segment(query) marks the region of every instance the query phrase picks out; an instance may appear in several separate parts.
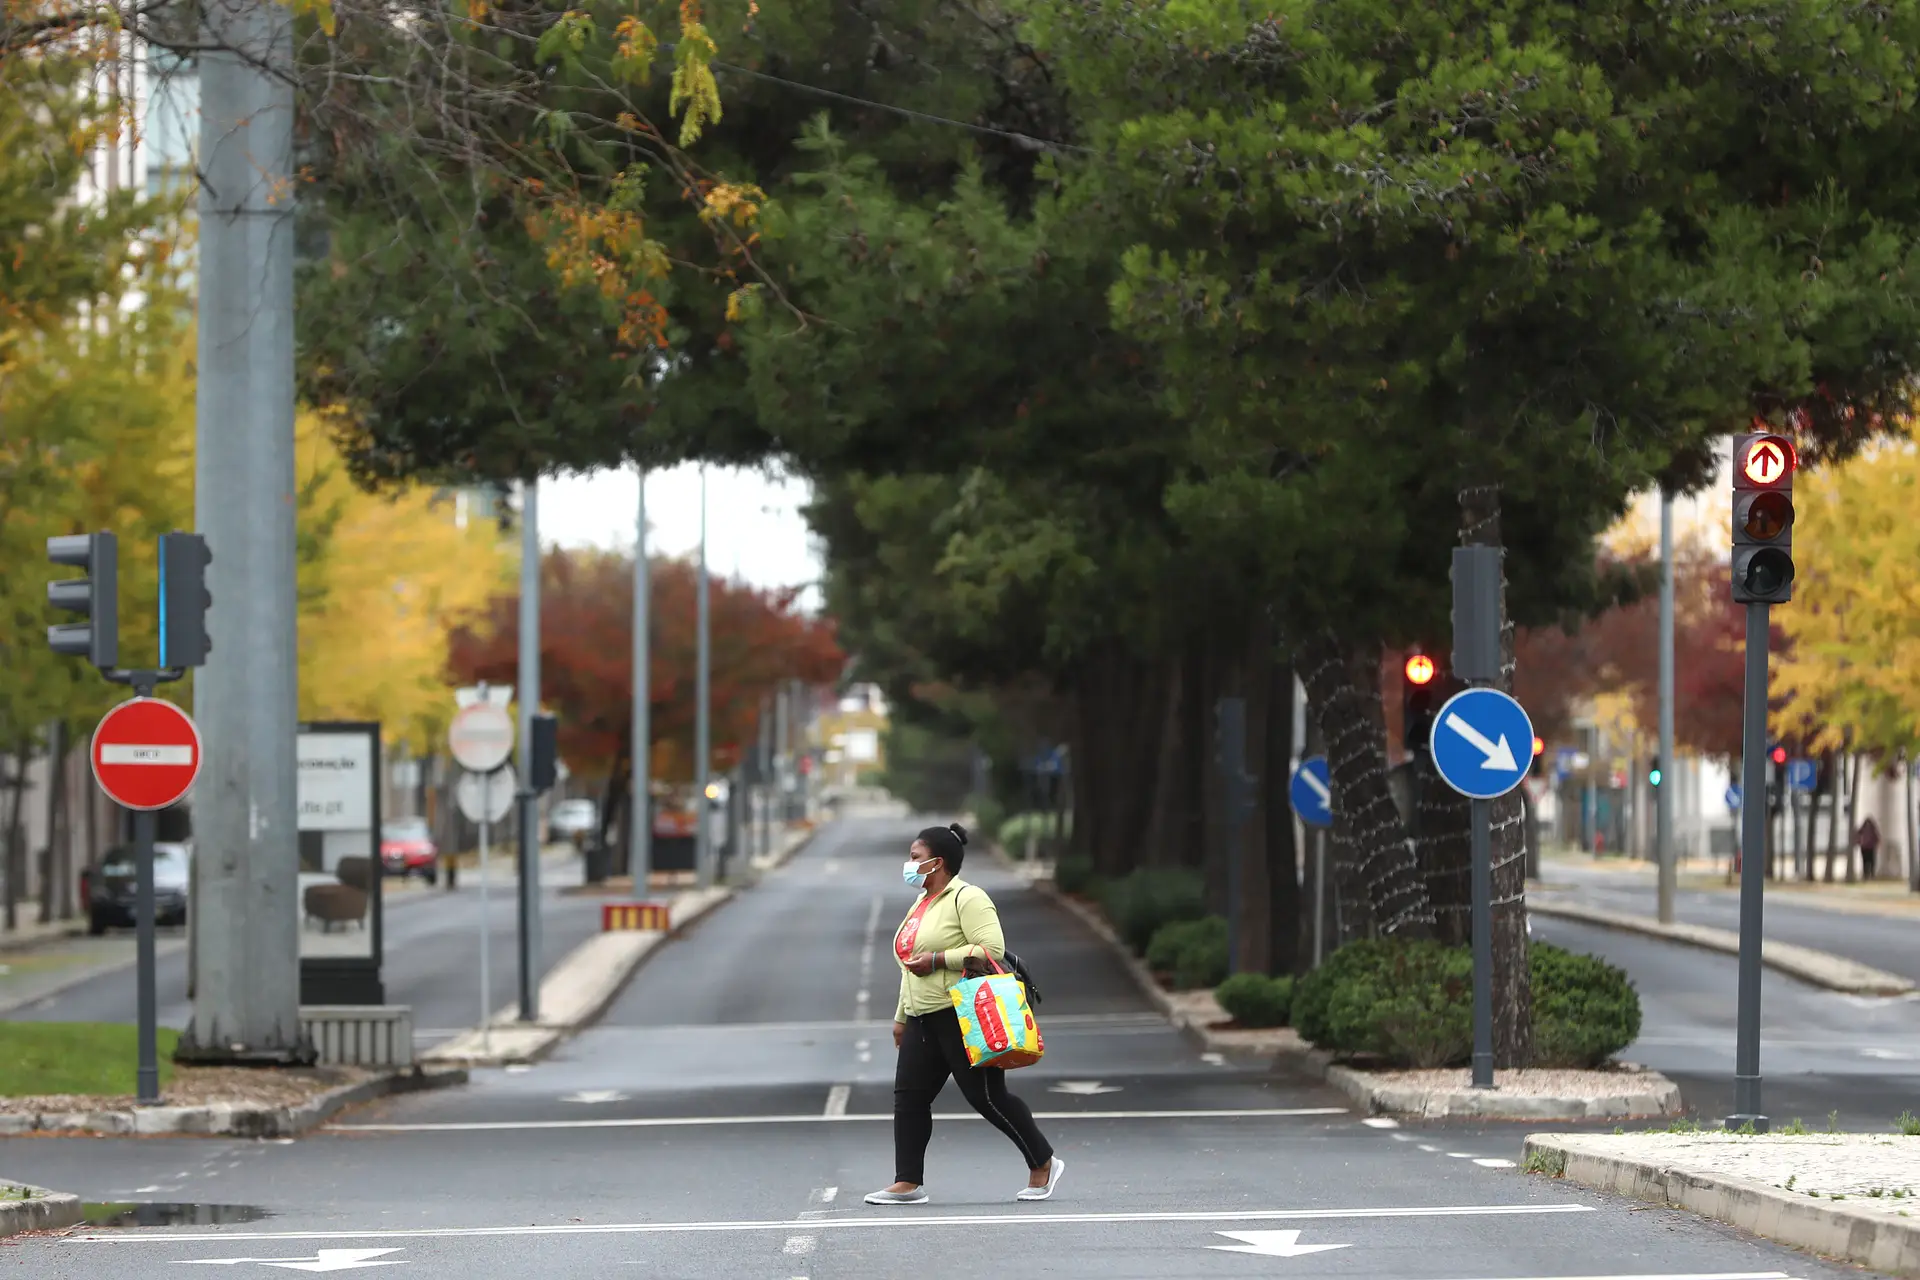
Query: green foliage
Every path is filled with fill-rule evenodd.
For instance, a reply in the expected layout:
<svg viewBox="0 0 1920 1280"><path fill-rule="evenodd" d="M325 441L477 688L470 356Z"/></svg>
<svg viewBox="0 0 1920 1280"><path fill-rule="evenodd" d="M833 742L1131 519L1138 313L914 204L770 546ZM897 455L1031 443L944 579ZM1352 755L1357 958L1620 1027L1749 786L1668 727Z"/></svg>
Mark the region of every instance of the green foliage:
<svg viewBox="0 0 1920 1280"><path fill-rule="evenodd" d="M1534 1064L1545 1067L1592 1067L1601 1064L1637 1039L1642 1022L1639 998L1625 972L1591 955L1574 953L1550 944L1535 942L1528 947L1533 990Z"/></svg>
<svg viewBox="0 0 1920 1280"><path fill-rule="evenodd" d="M1101 904L1110 923L1127 946L1137 954L1143 954L1157 932L1169 922L1199 920L1205 915L1203 879L1195 872L1172 868L1141 868L1103 886Z"/></svg>
<svg viewBox="0 0 1920 1280"><path fill-rule="evenodd" d="M1091 859L1083 855L1069 854L1057 860L1054 870L1054 884L1063 893L1083 896L1092 895L1097 891L1098 877Z"/></svg>
<svg viewBox="0 0 1920 1280"><path fill-rule="evenodd" d="M1215 986L1225 976L1229 965L1227 920L1217 916L1208 916L1200 919L1178 920L1161 925L1153 934L1145 952L1146 963L1153 972L1169 975L1175 990L1190 990Z"/></svg>
<svg viewBox="0 0 1920 1280"><path fill-rule="evenodd" d="M1295 983L1290 976L1273 976L1250 972L1243 972L1229 976L1215 988L1215 999L1233 1019L1244 1027L1278 1027L1288 1025Z"/></svg>
<svg viewBox="0 0 1920 1280"><path fill-rule="evenodd" d="M1293 1022L1308 1041L1337 1053L1375 1055L1389 1063L1419 1067L1449 1066L1468 1060L1472 1045L1472 962L1470 950L1421 940L1360 940L1340 948L1318 969L1300 979L1295 990ZM1596 959L1537 942L1529 948L1534 1006L1535 1066L1576 1067L1598 1066L1638 1037L1640 1023L1639 999L1622 972Z"/></svg>
<svg viewBox="0 0 1920 1280"><path fill-rule="evenodd" d="M1030 833L1045 848L1049 842L1071 835L1071 819L1062 822L1059 814L1050 812L1023 812L1007 818L999 831L999 841L1009 854L1018 857L1023 855Z"/></svg>
<svg viewBox="0 0 1920 1280"><path fill-rule="evenodd" d="M973 814L975 833L986 840L999 841L1001 831L1007 820L1007 807L993 795L976 795L969 798L967 808Z"/></svg>
<svg viewBox="0 0 1920 1280"><path fill-rule="evenodd" d="M0 1097L72 1096L126 1098L136 1093L137 1029L133 1024L42 1022L0 1022ZM163 1088L173 1075L173 1054L179 1039L178 1031L162 1027L158 1033L158 1056Z"/></svg>
<svg viewBox="0 0 1920 1280"><path fill-rule="evenodd" d="M1920 1116L1916 1116L1911 1110L1902 1112L1896 1121L1896 1127L1898 1132L1905 1136L1920 1136Z"/></svg>

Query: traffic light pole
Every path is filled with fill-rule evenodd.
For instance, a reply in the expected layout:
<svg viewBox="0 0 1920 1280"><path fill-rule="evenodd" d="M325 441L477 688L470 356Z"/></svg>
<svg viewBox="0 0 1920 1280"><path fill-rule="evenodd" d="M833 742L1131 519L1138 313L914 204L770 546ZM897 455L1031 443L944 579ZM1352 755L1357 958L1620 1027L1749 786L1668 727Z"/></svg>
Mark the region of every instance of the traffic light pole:
<svg viewBox="0 0 1920 1280"><path fill-rule="evenodd" d="M540 549L538 533L538 479L522 482L522 529L518 672L518 740L520 749L518 847L518 963L520 1020L531 1024L539 1018L538 959L540 952L540 847L538 825L538 795L534 788L533 722L540 701Z"/></svg>
<svg viewBox="0 0 1920 1280"><path fill-rule="evenodd" d="M1764 879L1765 873L1767 690L1770 608L1767 603L1749 603L1746 608L1745 693L1742 752L1741 874L1735 1086L1735 1113L1726 1119L1727 1128L1738 1129L1750 1124L1756 1132L1768 1132L1769 1122L1761 1108L1760 1042Z"/></svg>
<svg viewBox="0 0 1920 1280"><path fill-rule="evenodd" d="M1676 765L1674 739L1674 609L1673 500L1671 493L1663 489L1661 497L1661 570L1658 629L1659 654L1658 689L1659 765L1665 772L1655 790L1658 880L1657 911L1660 923L1673 923L1677 871L1673 832L1672 772Z"/></svg>

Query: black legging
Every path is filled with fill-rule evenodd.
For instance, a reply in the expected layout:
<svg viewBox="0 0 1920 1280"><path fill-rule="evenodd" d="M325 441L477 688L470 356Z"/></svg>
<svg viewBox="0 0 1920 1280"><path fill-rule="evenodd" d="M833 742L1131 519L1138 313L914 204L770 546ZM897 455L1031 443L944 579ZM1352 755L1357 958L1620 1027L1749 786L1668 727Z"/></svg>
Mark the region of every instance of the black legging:
<svg viewBox="0 0 1920 1280"><path fill-rule="evenodd" d="M1029 1108L1006 1089L1004 1068L974 1068L969 1062L955 1010L950 1009L907 1019L897 1059L894 1099L894 1130L896 1150L896 1181L918 1185L924 1184L924 1156L932 1134L932 1104L951 1075L972 1107L1017 1145L1029 1170L1049 1166L1054 1150L1037 1128Z"/></svg>

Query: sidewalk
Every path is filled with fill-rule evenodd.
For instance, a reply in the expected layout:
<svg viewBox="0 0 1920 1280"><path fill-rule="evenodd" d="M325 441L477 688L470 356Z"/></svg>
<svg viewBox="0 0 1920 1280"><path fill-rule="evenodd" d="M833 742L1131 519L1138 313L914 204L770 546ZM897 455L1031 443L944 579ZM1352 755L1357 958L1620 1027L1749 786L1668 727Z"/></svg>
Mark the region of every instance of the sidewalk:
<svg viewBox="0 0 1920 1280"><path fill-rule="evenodd" d="M1852 914L1900 918L1920 918L1920 894L1911 893L1903 881L1882 879L1852 883L1777 879L1766 882L1769 898L1791 896L1795 905ZM1554 882L1554 871L1559 867L1626 880L1643 879L1650 885L1658 878L1656 865L1644 860L1614 857L1594 858L1586 853L1559 853L1543 855L1541 880L1529 884L1529 890L1552 891L1568 887ZM1679 890L1738 896L1739 881L1728 882L1724 861L1715 863L1694 859L1680 862L1676 882Z"/></svg>
<svg viewBox="0 0 1920 1280"><path fill-rule="evenodd" d="M1920 1276L1920 1137L1897 1134L1777 1134L1758 1136L1721 1132L1611 1134L1530 1134L1525 1144L1527 1172L1565 1178L1600 1190L1685 1209L1782 1243L1899 1275Z"/></svg>

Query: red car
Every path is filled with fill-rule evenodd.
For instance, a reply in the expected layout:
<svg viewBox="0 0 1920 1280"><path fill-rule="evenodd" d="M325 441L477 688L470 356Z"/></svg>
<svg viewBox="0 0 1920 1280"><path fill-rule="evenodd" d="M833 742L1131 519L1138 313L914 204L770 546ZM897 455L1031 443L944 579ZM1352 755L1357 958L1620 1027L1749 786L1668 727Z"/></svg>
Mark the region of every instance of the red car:
<svg viewBox="0 0 1920 1280"><path fill-rule="evenodd" d="M382 827L381 858L386 875L406 877L420 875L430 885L436 884L438 876L438 851L425 818L400 818Z"/></svg>

